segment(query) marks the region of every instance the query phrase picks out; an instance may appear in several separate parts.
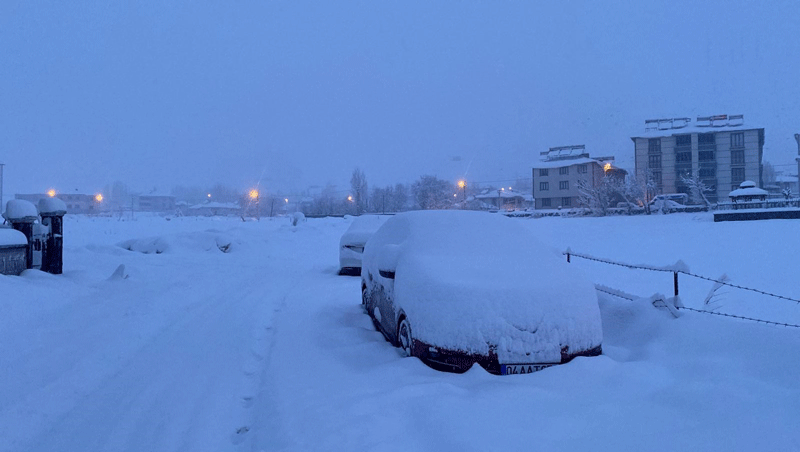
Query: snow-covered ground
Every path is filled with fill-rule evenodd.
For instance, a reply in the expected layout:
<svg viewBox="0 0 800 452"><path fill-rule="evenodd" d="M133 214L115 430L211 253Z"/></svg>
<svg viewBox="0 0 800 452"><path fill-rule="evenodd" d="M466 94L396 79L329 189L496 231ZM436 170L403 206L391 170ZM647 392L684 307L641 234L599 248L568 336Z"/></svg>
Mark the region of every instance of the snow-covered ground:
<svg viewBox="0 0 800 452"><path fill-rule="evenodd" d="M405 359L378 334L360 307L359 278L337 276L339 239L353 219L310 219L293 228L287 218L245 222L238 219L137 217L134 221L66 216L63 276L30 271L20 277L0 276L0 451L500 450L800 450L799 330L683 311L679 319L644 302L599 295L604 329L604 356L585 358L528 375L497 377L477 367L462 375L435 372L415 359ZM694 273L715 278L725 274L734 283L800 299L794 272L799 263L795 220L713 223L710 214L677 214L629 217L519 219L549 247L631 263L667 267L681 261ZM799 304L730 288L718 289L707 306L704 302L714 283L680 275L680 293L685 306L800 324ZM672 293L672 274L630 269L573 258L593 282L641 296Z"/></svg>

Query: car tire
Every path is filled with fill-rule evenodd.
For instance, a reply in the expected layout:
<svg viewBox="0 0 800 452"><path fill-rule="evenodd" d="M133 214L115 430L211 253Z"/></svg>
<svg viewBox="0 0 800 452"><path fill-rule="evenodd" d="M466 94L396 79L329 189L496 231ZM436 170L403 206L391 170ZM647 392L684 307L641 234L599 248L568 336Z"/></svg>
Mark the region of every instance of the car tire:
<svg viewBox="0 0 800 452"><path fill-rule="evenodd" d="M413 338L410 323L406 317L403 317L398 324L397 335L397 342L402 354L407 357L414 356L413 351Z"/></svg>
<svg viewBox="0 0 800 452"><path fill-rule="evenodd" d="M362 302L362 307L363 307L366 313L367 309L367 290L366 286L363 286L362 289L361 293L362 297L361 304Z"/></svg>

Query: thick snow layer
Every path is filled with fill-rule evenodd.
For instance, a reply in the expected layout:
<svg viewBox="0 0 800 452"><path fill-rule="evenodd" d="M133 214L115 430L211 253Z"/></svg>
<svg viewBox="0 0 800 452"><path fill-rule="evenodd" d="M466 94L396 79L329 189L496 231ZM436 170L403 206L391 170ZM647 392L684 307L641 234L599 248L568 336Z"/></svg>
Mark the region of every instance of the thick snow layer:
<svg viewBox="0 0 800 452"><path fill-rule="evenodd" d="M27 245L27 239L23 233L14 229L0 226L0 247L11 246Z"/></svg>
<svg viewBox="0 0 800 452"><path fill-rule="evenodd" d="M38 212L36 206L32 203L26 200L12 199L7 202L6 206L6 210L3 215L4 218L8 220L34 220L38 218Z"/></svg>
<svg viewBox="0 0 800 452"><path fill-rule="evenodd" d="M337 277L338 240L350 224L339 218L311 219L299 229L282 219L242 222L240 218L136 216L134 221L66 215L63 276L27 270L22 276L0 277L0 451L142 451L519 450L700 450L731 451L795 450L800 441L798 330L688 312L679 318L646 304L600 294L604 356L578 359L528 375L498 377L476 367L462 376L434 371L415 359L403 358L373 327L361 308L359 279ZM793 270L800 265L796 244L797 219L714 223L711 213L624 217L515 219L555 253L571 250L617 261L667 266L682 259L694 272L800 299ZM715 283L680 276L680 298L687 307L800 323L798 304L725 286L704 303ZM573 257L571 262L593 282L645 298L657 292L672 296L672 274L612 266ZM161 237L172 246L163 254L144 254L120 249L119 242L142 237ZM233 243L228 254L214 248L217 236ZM122 263L124 271L109 280Z"/></svg>
<svg viewBox="0 0 800 452"><path fill-rule="evenodd" d="M769 194L767 191L756 187L750 187L746 188L739 188L734 190L729 193L729 197L733 198L747 196L761 196L765 197Z"/></svg>
<svg viewBox="0 0 800 452"><path fill-rule="evenodd" d="M48 197L42 198L38 201L38 212L42 214L58 214L62 215L66 214L67 210L66 204L60 199L55 197Z"/></svg>
<svg viewBox="0 0 800 452"><path fill-rule="evenodd" d="M443 348L487 355L491 346L496 346L500 363L538 362L543 363L560 362L562 346L574 351L586 351L601 345L602 337L597 299L593 285L558 255L545 247L516 220L489 213L465 211L419 211L399 214L389 220L370 240L364 255L364 268L378 276L378 270L395 271L394 302L408 317L415 338ZM382 262L387 258L396 262Z"/></svg>
<svg viewBox="0 0 800 452"><path fill-rule="evenodd" d="M363 246L386 220L389 216L373 215L363 215L353 218L352 222L345 233L342 236L340 240L340 246L351 245L358 245Z"/></svg>

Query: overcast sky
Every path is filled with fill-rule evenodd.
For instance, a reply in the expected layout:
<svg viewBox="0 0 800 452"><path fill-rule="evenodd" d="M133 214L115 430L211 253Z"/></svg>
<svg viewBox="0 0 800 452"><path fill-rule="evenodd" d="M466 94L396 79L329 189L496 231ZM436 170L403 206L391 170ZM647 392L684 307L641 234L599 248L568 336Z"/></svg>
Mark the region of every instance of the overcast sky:
<svg viewBox="0 0 800 452"><path fill-rule="evenodd" d="M119 179L138 191L156 187L168 193L173 185L209 186L219 182L243 189L260 182L262 189L290 193L331 182L346 190L354 167L363 169L371 186L410 182L427 173L449 180L507 181L530 176L531 162L551 146L585 144L592 155L616 155L619 166L633 168L632 136L643 132L645 118L742 113L747 125L766 128L765 160L778 164L793 164L798 150L792 135L800 131L800 2L714 2L352 1L215 1L48 2L11 0L0 2L0 163L5 163L5 198L16 192L70 191L95 192ZM796 173L796 165L777 168Z"/></svg>

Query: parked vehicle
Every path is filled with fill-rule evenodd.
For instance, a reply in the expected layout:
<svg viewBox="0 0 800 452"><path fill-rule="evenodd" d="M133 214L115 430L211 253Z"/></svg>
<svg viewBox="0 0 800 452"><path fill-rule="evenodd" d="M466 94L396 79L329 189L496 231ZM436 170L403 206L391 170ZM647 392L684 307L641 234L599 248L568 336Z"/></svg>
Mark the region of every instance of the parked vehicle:
<svg viewBox="0 0 800 452"><path fill-rule="evenodd" d="M467 211L417 211L401 213L390 219L369 239L363 256L362 279L362 304L378 330L405 355L417 357L435 369L462 372L477 363L493 374L527 373L570 361L577 356L595 356L601 353L602 331L596 292L593 285L581 276L557 253L541 244L516 220L497 214Z"/></svg>
<svg viewBox="0 0 800 452"><path fill-rule="evenodd" d="M366 242L383 223L386 218L385 216L371 215L362 215L355 218L348 229L342 236L340 240L339 256L340 266L339 275L344 275L359 276L361 272L361 267L362 255Z"/></svg>

